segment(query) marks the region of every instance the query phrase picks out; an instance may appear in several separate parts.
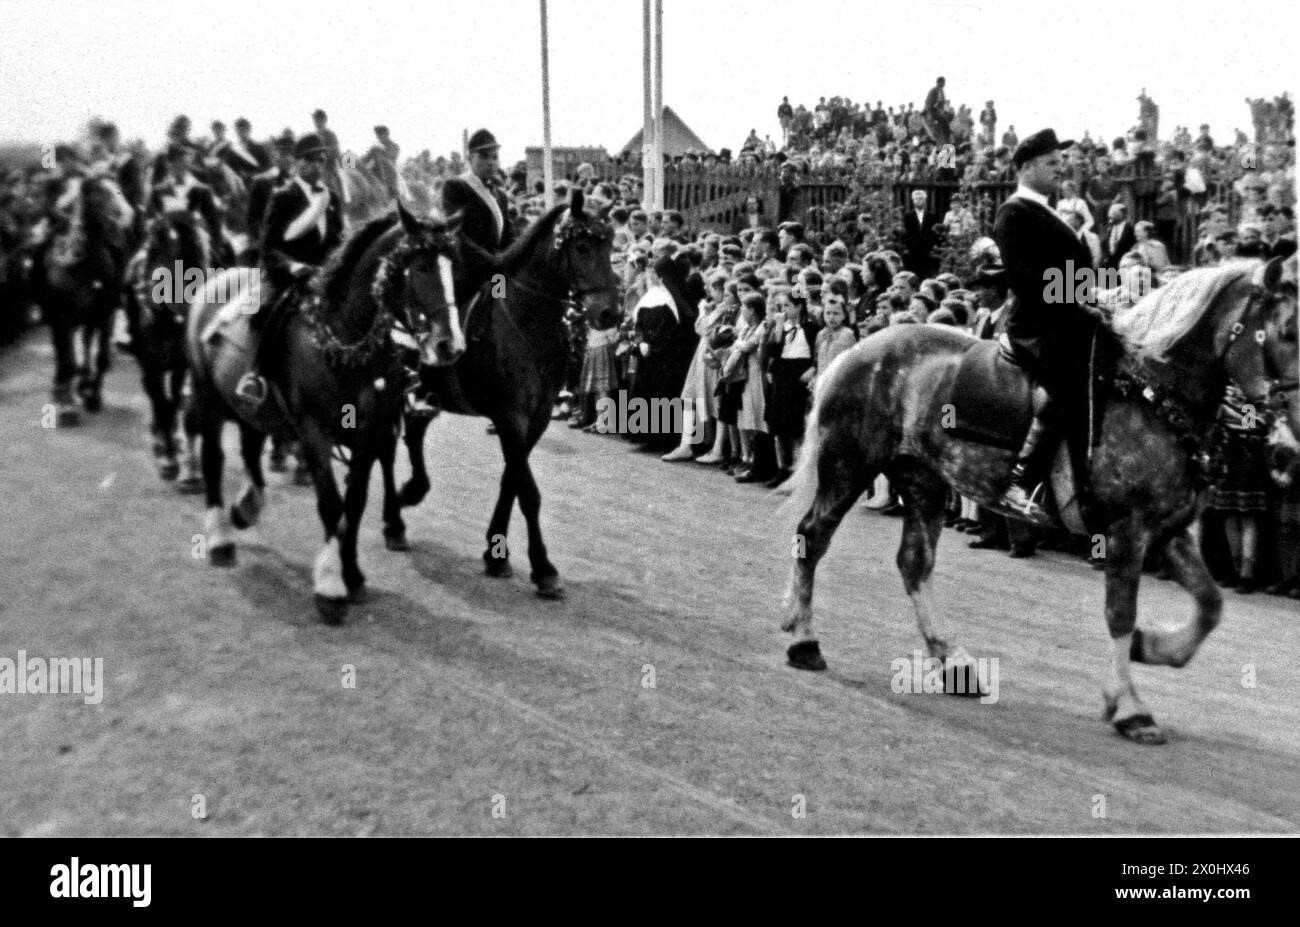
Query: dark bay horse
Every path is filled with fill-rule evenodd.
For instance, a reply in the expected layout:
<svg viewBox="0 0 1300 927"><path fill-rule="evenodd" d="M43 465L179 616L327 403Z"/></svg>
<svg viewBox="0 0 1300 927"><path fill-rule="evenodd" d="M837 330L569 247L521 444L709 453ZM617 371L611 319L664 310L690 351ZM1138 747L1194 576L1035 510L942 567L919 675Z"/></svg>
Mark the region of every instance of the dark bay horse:
<svg viewBox="0 0 1300 927"><path fill-rule="evenodd" d="M102 383L111 361L109 345L113 315L121 300L126 233L120 212L124 202L108 180L90 177L79 178L80 188L68 229L57 237L44 255L43 284L35 295L51 333L56 361L52 394L58 425L75 425L81 420L73 400L73 382L76 378L76 393L87 411L96 412L102 407ZM82 357L78 363L78 339Z"/></svg>
<svg viewBox="0 0 1300 927"><path fill-rule="evenodd" d="M618 290L610 259L612 228L584 209L584 196L579 189L569 204L558 204L541 217L498 259L502 277L485 289L465 321L468 345L465 356L452 368L421 372L426 384L437 392L444 411L488 417L495 425L505 461L498 497L487 531L487 547L483 556L487 575L505 578L512 575L506 539L516 498L527 523L532 582L540 596L560 599L564 591L558 571L549 559L539 523L541 495L529 465L529 455L550 423L554 401L564 376L569 347L563 319L569 299L577 301L590 316L616 305ZM413 473L401 492L402 505L416 505L430 489L423 446L429 419L407 416L405 437ZM403 548L405 539L390 537L390 547Z"/></svg>
<svg viewBox="0 0 1300 927"><path fill-rule="evenodd" d="M391 472L404 402L405 369L392 335L401 330L417 345L423 363L452 363L465 351L454 301L453 275L459 247L455 234L460 218L418 221L399 205L398 215L384 215L355 230L314 277L299 309L288 316L265 370L272 395L254 412L234 392L248 364L248 353L238 347L242 322L236 321L229 337L209 337L221 303L202 298L191 308L185 345L195 383L193 415L202 437L202 459L207 498L205 531L207 554L213 565L232 566L236 558L232 527L244 528L256 523L265 498L261 456L267 434L298 441L312 473L325 540L313 570L315 600L322 617L333 624L344 617L349 599L362 593L365 578L357 563L356 542L374 461L385 460L385 521L400 517ZM222 425L233 418L241 428L241 454L249 481L228 514L222 501ZM330 464L336 446L349 450L346 497L340 495Z"/></svg>
<svg viewBox="0 0 1300 927"><path fill-rule="evenodd" d="M212 265L208 235L188 212L173 212L156 218L147 231L143 259L129 267L125 298L137 306L138 331L134 335L135 353L140 366L143 386L152 406L153 450L156 469L163 480L176 480L182 469L178 460L177 423L187 371L184 336L190 302ZM202 488L195 441L188 435L184 473L178 487L185 492L196 492Z"/></svg>
<svg viewBox="0 0 1300 927"><path fill-rule="evenodd" d="M1140 743L1162 743L1165 737L1134 689L1131 662L1182 667L1222 617L1222 597L1188 531L1196 516L1199 485L1195 460L1211 435L1228 380L1237 383L1271 427L1273 444L1295 448L1300 422L1297 400L1296 258L1237 275L1202 311L1185 313L1182 334L1158 357L1127 345L1115 378L1139 387L1111 395L1089 465L1092 490L1105 518L1105 616L1113 646L1113 672L1103 692L1105 716L1121 734ZM948 486L992 507L1008 484L1013 452L958 439L948 432L945 409L961 399L952 393L960 359L977 341L963 332L941 326L907 325L879 331L836 360L817 389L790 507L800 513L784 628L797 637L787 654L793 667L814 670L826 668L813 629L812 599L815 570L841 520L878 473L885 473L906 502L905 522L897 563L930 655L966 672L973 658L957 645L931 602L931 579ZM1137 594L1145 552L1162 548L1176 580L1195 598L1193 617L1175 629L1138 629Z"/></svg>

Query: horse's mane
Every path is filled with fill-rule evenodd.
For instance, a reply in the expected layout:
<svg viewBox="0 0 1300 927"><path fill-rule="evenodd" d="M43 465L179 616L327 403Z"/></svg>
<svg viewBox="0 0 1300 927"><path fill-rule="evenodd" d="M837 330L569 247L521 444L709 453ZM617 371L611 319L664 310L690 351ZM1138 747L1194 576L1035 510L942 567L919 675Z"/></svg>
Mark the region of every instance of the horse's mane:
<svg viewBox="0 0 1300 927"><path fill-rule="evenodd" d="M320 272L319 290L328 302L341 301L344 297L353 272L362 255L380 238L396 225L398 217L394 210L374 218L353 232L330 256Z"/></svg>
<svg viewBox="0 0 1300 927"><path fill-rule="evenodd" d="M1261 265L1253 261L1240 261L1217 267L1195 269L1179 275L1168 283L1145 296L1129 309L1119 312L1110 325L1129 351L1141 358L1162 361L1194 331L1223 293L1256 273Z"/></svg>
<svg viewBox="0 0 1300 927"><path fill-rule="evenodd" d="M553 231L560 218L569 208L569 204L565 202L554 206L540 217L522 233L520 237L505 251L498 256L499 267L507 274L512 274L521 268L541 240Z"/></svg>

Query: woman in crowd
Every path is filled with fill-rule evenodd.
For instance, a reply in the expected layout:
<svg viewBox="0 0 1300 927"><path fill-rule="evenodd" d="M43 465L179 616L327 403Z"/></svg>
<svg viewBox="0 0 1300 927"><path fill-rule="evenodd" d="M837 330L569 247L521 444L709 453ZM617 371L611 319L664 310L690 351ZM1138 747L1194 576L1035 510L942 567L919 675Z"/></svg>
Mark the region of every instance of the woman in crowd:
<svg viewBox="0 0 1300 927"><path fill-rule="evenodd" d="M1267 495L1269 475L1265 454L1266 427L1261 416L1247 408L1245 396L1236 384L1229 384L1220 408L1219 423L1222 435L1220 477L1207 494L1206 509L1221 516L1232 562L1233 575L1229 578L1240 593L1246 594L1255 591L1260 518L1268 515Z"/></svg>
<svg viewBox="0 0 1300 927"><path fill-rule="evenodd" d="M806 300L788 287L773 290L771 297L773 320L769 344L770 361L767 378L771 385L771 400L766 410L767 430L774 436L778 471L765 485L773 489L790 477L794 465L796 445L803 435L809 395L805 375L813 366L817 339L817 325L809 317Z"/></svg>
<svg viewBox="0 0 1300 927"><path fill-rule="evenodd" d="M765 417L766 403L762 365L765 358L764 345L767 339L766 302L760 294L752 290L741 300L741 320L736 332L736 341L723 372L726 379L740 375L738 370L744 370L737 423L740 436L742 467L734 474L737 482L757 482L761 474L755 467L755 444L758 433L766 431Z"/></svg>
<svg viewBox="0 0 1300 927"><path fill-rule="evenodd" d="M696 333L699 337L685 380L680 397L683 410L683 428L679 447L661 457L663 461L673 462L693 459L692 443L705 438L715 423L717 412L715 392L717 381L716 369L706 364L706 356L710 352L709 333L728 309L724 299L726 275L717 271L709 279L706 297L700 302L694 325ZM721 428L714 435L714 451L718 450L722 439Z"/></svg>
<svg viewBox="0 0 1300 927"><path fill-rule="evenodd" d="M1136 242L1132 250L1142 258L1153 275L1157 275L1168 267L1170 263L1167 250L1164 244L1154 237L1155 227L1151 221L1140 221L1134 227Z"/></svg>

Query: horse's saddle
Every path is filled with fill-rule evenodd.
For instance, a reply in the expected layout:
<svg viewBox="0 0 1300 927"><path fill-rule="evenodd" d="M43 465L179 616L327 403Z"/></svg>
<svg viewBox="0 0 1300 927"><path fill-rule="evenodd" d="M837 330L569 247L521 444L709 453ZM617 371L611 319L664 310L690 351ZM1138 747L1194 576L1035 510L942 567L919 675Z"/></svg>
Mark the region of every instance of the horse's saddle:
<svg viewBox="0 0 1300 927"><path fill-rule="evenodd" d="M1027 372L1016 364L1008 345L998 340L982 340L974 344L961 359L953 389L955 425L948 430L953 437L1016 452L1020 450L1033 420L1036 386ZM1064 440L1051 476L1057 510L1067 528L1079 532L1094 533L1099 529L1089 488L1090 451L1100 440L1108 387L1119 352L1118 343L1109 330L1100 328L1094 333L1087 383L1079 385L1078 400L1056 399L1068 403L1058 416L1065 423Z"/></svg>

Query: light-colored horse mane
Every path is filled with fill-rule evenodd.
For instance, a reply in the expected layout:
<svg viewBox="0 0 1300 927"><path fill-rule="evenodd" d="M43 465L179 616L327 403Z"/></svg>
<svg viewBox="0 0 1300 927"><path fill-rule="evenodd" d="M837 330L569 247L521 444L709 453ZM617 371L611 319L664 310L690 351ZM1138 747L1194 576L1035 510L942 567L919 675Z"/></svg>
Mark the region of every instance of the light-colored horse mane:
<svg viewBox="0 0 1300 927"><path fill-rule="evenodd" d="M1120 338L1128 351L1142 359L1162 361L1194 330L1222 293L1245 278L1255 275L1262 265L1260 261L1244 260L1217 267L1195 269L1182 274L1164 286L1151 292L1130 308L1117 314L1111 322L1111 327Z"/></svg>

